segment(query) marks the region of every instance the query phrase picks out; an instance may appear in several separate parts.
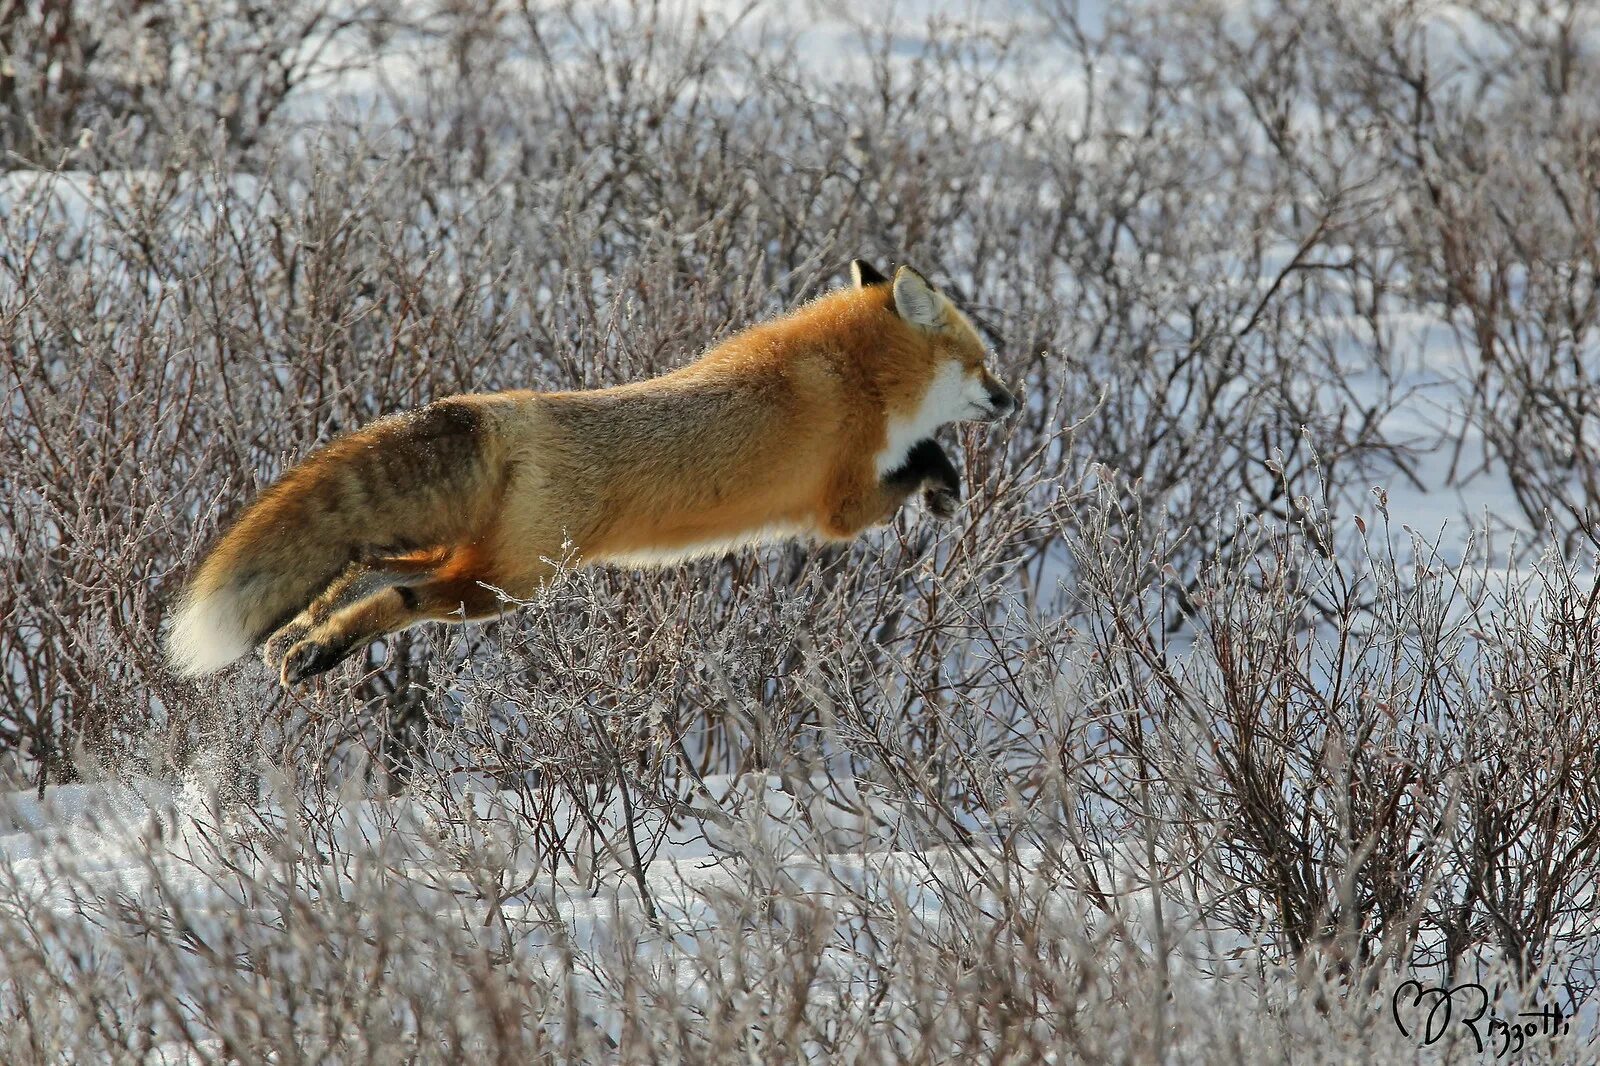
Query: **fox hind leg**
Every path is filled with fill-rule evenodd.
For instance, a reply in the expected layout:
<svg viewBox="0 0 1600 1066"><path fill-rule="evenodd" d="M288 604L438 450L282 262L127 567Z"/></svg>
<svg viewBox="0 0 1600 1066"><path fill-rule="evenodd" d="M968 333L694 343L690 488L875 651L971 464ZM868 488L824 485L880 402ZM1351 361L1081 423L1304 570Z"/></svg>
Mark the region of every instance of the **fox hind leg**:
<svg viewBox="0 0 1600 1066"><path fill-rule="evenodd" d="M438 556L403 558L386 558L374 563L355 562L351 564L296 616L273 632L263 646L261 655L269 668L277 673L288 650L305 638L308 633L337 611L386 588L429 576L442 562Z"/></svg>
<svg viewBox="0 0 1600 1066"><path fill-rule="evenodd" d="M465 621L491 617L501 609L498 595L471 576L434 576L418 582L394 583L339 607L305 631L281 656L280 679L286 688L332 668L376 638L427 620Z"/></svg>

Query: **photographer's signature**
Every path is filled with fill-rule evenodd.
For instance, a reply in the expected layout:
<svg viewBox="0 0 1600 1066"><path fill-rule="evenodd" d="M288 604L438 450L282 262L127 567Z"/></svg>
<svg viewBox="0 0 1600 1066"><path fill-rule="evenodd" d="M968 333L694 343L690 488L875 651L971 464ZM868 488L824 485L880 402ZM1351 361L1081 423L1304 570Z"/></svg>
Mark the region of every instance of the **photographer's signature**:
<svg viewBox="0 0 1600 1066"><path fill-rule="evenodd" d="M1514 1019L1505 1019L1489 1013L1490 1000L1487 990L1481 984L1467 983L1451 986L1427 986L1414 979L1403 982L1395 991L1391 1004L1394 1021L1404 1035L1418 1039L1422 1046L1432 1045L1445 1037L1453 1026L1470 1032L1480 1052L1490 1050L1496 1059L1519 1054L1532 1040L1549 1038L1569 1032L1570 1020L1557 1005L1535 1005L1537 1009L1519 1012Z"/></svg>

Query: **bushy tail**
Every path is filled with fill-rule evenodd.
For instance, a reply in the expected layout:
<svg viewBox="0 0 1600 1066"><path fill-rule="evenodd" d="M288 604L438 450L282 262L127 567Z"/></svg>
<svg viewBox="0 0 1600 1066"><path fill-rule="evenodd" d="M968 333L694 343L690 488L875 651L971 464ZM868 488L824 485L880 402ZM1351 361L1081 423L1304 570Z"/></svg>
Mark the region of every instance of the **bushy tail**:
<svg viewBox="0 0 1600 1066"><path fill-rule="evenodd" d="M376 556L443 547L473 541L493 517L503 479L486 403L459 397L381 421L325 446L276 482L245 510L199 566L179 601L166 641L169 656L180 675L195 676L211 673L238 659L299 612L352 562Z"/></svg>

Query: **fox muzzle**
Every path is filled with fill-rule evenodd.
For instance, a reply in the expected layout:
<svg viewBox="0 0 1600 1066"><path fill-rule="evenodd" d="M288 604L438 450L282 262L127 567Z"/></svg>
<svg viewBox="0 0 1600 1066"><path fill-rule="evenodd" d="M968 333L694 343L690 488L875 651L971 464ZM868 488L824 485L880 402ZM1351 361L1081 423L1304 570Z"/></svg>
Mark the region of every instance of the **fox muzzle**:
<svg viewBox="0 0 1600 1066"><path fill-rule="evenodd" d="M1010 390L997 382L991 380L987 385L987 401L989 408L988 421L998 421L1008 418L1016 412L1019 406L1018 400Z"/></svg>

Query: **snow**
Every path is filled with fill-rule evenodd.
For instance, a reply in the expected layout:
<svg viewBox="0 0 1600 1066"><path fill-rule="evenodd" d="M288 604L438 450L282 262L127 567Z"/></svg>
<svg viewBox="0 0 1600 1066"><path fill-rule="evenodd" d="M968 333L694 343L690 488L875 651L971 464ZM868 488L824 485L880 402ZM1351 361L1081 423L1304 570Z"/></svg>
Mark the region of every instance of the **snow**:
<svg viewBox="0 0 1600 1066"><path fill-rule="evenodd" d="M365 897L375 875L399 886L429 916L467 928L482 927L491 914L502 934L556 968L568 951L598 955L622 930L655 930L650 936L693 952L695 935L749 897L752 880L770 879L765 891L802 894L846 918L852 908L896 906L930 929L963 919L949 911L945 885L993 864L996 856L949 846L907 851L870 845L877 835L858 818L835 810L815 824L774 777L708 778L715 820L690 823L656 855L641 883L613 868L591 885L571 876L541 877L498 794L466 786L454 798L478 842L474 856L450 851L440 820L451 815L417 800L335 800L315 813L285 810L269 801L230 814L221 809L214 790L198 778L176 788L144 778L46 788L42 797L15 792L0 799L0 883L9 902L55 920L106 929L112 914L141 903L181 915L192 936L226 950L223 932L240 919L264 922L270 938L272 887L301 882L355 901ZM528 888L491 903L477 897L463 860L494 863L527 876ZM1042 852L1027 849L1012 857L1022 871L1033 871L1046 891L1051 878ZM841 946L827 952L842 981L853 966ZM985 891L975 883L966 904L981 905ZM819 834L833 850L819 858L815 845ZM622 817L615 807L599 814L602 822Z"/></svg>

